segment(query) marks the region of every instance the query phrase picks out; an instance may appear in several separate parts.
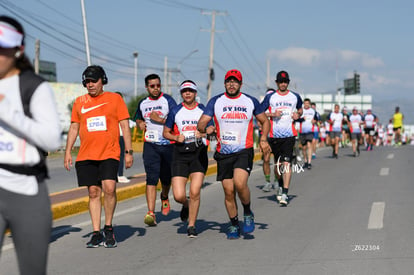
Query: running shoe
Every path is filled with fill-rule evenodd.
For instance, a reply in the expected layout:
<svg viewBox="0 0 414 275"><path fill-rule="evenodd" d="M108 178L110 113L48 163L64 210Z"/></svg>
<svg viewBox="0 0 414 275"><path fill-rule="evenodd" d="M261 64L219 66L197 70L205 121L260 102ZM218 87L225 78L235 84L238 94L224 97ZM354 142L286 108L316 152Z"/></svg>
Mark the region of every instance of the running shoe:
<svg viewBox="0 0 414 275"><path fill-rule="evenodd" d="M116 243L114 232L112 226L105 226L103 231L104 233L105 240L104 243L104 247L108 248L112 248L117 247L117 241Z"/></svg>
<svg viewBox="0 0 414 275"><path fill-rule="evenodd" d="M262 190L262 191L266 192L270 192L272 187L272 184L270 182L266 182L263 187Z"/></svg>
<svg viewBox="0 0 414 275"><path fill-rule="evenodd" d="M357 153L355 152L353 152L353 156L356 157L357 157Z"/></svg>
<svg viewBox="0 0 414 275"><path fill-rule="evenodd" d="M307 168L309 170L313 169L312 168L312 167L311 163L308 163Z"/></svg>
<svg viewBox="0 0 414 275"><path fill-rule="evenodd" d="M282 186L281 188L280 186L277 191L276 198L279 202L280 201L282 196L283 190Z"/></svg>
<svg viewBox="0 0 414 275"><path fill-rule="evenodd" d="M306 169L308 168L308 164L309 163L305 162L303 168Z"/></svg>
<svg viewBox="0 0 414 275"><path fill-rule="evenodd" d="M360 154L360 150L358 145L357 147L357 151L358 157Z"/></svg>
<svg viewBox="0 0 414 275"><path fill-rule="evenodd" d="M168 197L166 200L161 199L161 213L165 216L167 216L169 214L170 210L170 205Z"/></svg>
<svg viewBox="0 0 414 275"><path fill-rule="evenodd" d="M98 231L94 231L92 235L91 240L86 244L87 246L87 248L96 248L102 245L104 240L104 236Z"/></svg>
<svg viewBox="0 0 414 275"><path fill-rule="evenodd" d="M254 214L252 213L249 215L244 215L244 219L243 230L244 233L250 233L254 231L255 227L254 218Z"/></svg>
<svg viewBox="0 0 414 275"><path fill-rule="evenodd" d="M316 154L313 153L312 155L312 159L316 159Z"/></svg>
<svg viewBox="0 0 414 275"><path fill-rule="evenodd" d="M196 228L193 226L189 226L187 229L187 233L189 238L196 238L198 234L197 233Z"/></svg>
<svg viewBox="0 0 414 275"><path fill-rule="evenodd" d="M228 227L227 234L227 239L236 239L240 238L240 227L238 226L234 226L232 225Z"/></svg>
<svg viewBox="0 0 414 275"><path fill-rule="evenodd" d="M281 198L279 202L280 206L287 206L288 204L288 198L287 194L282 194Z"/></svg>
<svg viewBox="0 0 414 275"><path fill-rule="evenodd" d="M146 215L145 214L144 223L147 224L149 226L155 226L157 225L156 221L156 217L154 213L152 211L148 211Z"/></svg>
<svg viewBox="0 0 414 275"><path fill-rule="evenodd" d="M183 204L180 214L180 217L183 222L186 222L188 220L189 214L189 208L184 206Z"/></svg>

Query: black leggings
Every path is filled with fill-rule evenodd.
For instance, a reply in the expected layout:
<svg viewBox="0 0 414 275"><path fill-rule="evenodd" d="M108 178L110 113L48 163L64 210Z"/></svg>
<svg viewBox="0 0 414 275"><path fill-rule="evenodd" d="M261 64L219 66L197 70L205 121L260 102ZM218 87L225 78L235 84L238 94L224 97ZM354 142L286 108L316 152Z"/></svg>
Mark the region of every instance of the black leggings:
<svg viewBox="0 0 414 275"><path fill-rule="evenodd" d="M46 184L42 183L38 185L39 189L38 193L33 196L23 195L7 191L7 190L0 188L0 247L1 249L6 228L10 228L15 248L19 266L20 274L46 274L47 267L48 251L51 233L52 221L52 215L50 205L50 201Z"/></svg>

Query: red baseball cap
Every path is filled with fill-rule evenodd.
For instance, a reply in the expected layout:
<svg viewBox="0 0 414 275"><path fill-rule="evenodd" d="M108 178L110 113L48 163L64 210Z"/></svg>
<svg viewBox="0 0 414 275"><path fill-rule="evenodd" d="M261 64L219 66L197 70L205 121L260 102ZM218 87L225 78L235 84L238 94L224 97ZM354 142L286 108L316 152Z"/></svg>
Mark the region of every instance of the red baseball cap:
<svg viewBox="0 0 414 275"><path fill-rule="evenodd" d="M242 82L242 75L240 71L235 69L232 69L227 72L225 76L225 80L226 80L231 77L237 78L236 79L240 82Z"/></svg>

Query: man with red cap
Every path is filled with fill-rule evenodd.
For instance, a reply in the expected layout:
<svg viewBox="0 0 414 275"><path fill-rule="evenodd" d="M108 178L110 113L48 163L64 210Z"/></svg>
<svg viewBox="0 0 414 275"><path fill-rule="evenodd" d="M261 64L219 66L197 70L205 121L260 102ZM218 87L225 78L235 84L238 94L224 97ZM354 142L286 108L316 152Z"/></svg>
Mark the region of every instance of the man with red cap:
<svg viewBox="0 0 414 275"><path fill-rule="evenodd" d="M218 143L214 157L217 162L217 180L221 181L225 195L225 204L231 223L226 234L228 239L236 239L240 237L240 228L238 218L238 213L236 199L236 191L239 196L243 207L244 216L243 233L249 233L253 232L255 227L254 220L254 215L250 207L251 202L250 197L250 191L247 183L249 175L252 169L254 152L253 147L253 115L261 123L263 135L260 139L260 147L263 152L269 152L270 148L267 141L267 137L269 130L269 121L257 99L240 91L242 84L242 74L237 69L232 69L227 72L224 80L225 92L214 97L209 101L198 123L197 128L201 133L216 134ZM208 123L213 118L216 127L207 127Z"/></svg>

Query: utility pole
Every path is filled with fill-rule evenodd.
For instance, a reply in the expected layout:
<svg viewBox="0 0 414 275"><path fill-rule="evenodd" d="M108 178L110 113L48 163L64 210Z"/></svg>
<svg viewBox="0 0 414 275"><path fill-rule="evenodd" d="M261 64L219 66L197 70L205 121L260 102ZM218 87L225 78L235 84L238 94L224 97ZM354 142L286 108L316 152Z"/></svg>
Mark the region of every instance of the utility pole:
<svg viewBox="0 0 414 275"><path fill-rule="evenodd" d="M270 58L267 58L267 75L266 79L267 79L266 81L267 89L271 88L270 87Z"/></svg>
<svg viewBox="0 0 414 275"><path fill-rule="evenodd" d="M138 52L134 52L133 54L134 60L134 96L136 99L137 95L138 86L137 82L138 66Z"/></svg>
<svg viewBox="0 0 414 275"><path fill-rule="evenodd" d="M89 67L91 64L90 53L89 46L88 33L87 31L86 16L84 2L84 0L81 0L81 7L82 11L83 25L84 29L85 43L86 50L87 64Z"/></svg>
<svg viewBox="0 0 414 275"><path fill-rule="evenodd" d="M208 90L207 95L207 99L208 101L211 97L212 82L214 79L213 61L214 61L213 55L214 53L214 40L215 32L217 32L215 29L215 21L216 15L227 15L227 12L219 12L215 10L211 11L213 12L204 12L203 10L202 14L212 15L212 19L211 30L204 30L204 29L201 31L209 31L211 32L210 43L209 66L209 76L207 90Z"/></svg>
<svg viewBox="0 0 414 275"><path fill-rule="evenodd" d="M168 58L169 57L165 56L164 61L164 80L163 80L165 84L162 86L164 86L166 90L164 91L167 92L168 90L168 88L169 84L167 80L168 78Z"/></svg>
<svg viewBox="0 0 414 275"><path fill-rule="evenodd" d="M34 65L35 73L38 74L39 74L40 69L39 68L40 52L40 40L38 39L36 39L35 44L35 56Z"/></svg>

